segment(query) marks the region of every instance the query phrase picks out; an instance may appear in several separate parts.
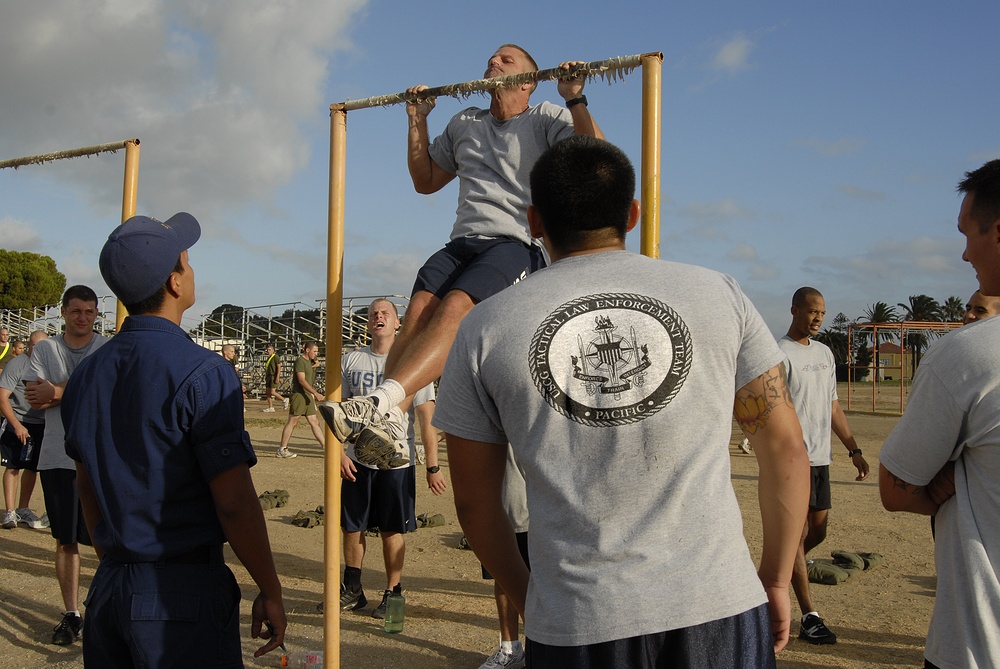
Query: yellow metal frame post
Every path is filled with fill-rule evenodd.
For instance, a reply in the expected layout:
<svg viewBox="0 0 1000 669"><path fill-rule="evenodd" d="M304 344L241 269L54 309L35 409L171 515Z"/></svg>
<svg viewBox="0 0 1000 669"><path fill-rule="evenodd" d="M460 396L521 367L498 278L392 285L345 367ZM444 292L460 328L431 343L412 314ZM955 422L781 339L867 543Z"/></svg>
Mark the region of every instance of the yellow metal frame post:
<svg viewBox="0 0 1000 669"><path fill-rule="evenodd" d="M660 258L660 200L662 84L662 53L642 55L642 129L641 180L640 195L641 205L640 250L643 255L654 258Z"/></svg>
<svg viewBox="0 0 1000 669"><path fill-rule="evenodd" d="M328 251L327 274L326 391L327 400L339 401L341 397L340 377L342 338L342 319L338 313L343 300L343 266L346 182L346 108L339 103L330 106L331 126L330 169L330 190L328 220ZM326 427L326 451L324 459L324 503L325 515L328 520L324 525L324 664L328 669L340 669L340 620L339 589L334 585L340 582L340 532L341 486L340 469L342 445Z"/></svg>
<svg viewBox="0 0 1000 669"><path fill-rule="evenodd" d="M140 153L139 139L132 139L125 142L125 152L124 181L121 222L123 223L136 214L138 176ZM116 310L116 332L120 330L122 323L128 314L124 306L118 299Z"/></svg>

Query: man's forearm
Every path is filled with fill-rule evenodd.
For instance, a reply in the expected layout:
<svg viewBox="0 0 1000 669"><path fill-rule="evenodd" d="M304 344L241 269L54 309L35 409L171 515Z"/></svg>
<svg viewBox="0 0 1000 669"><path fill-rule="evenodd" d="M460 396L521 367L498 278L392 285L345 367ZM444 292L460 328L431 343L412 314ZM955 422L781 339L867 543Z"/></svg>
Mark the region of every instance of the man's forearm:
<svg viewBox="0 0 1000 669"><path fill-rule="evenodd" d="M432 160L429 153L429 135L426 116L408 116L407 155L407 165L415 190L419 193L425 194L432 192L433 170Z"/></svg>
<svg viewBox="0 0 1000 669"><path fill-rule="evenodd" d="M910 483L895 475L882 464L879 468L879 482L880 496L884 507L889 511L905 511L925 515L935 515L941 503L954 494L953 483L951 493L937 502L931 497L930 490L937 479L946 472L950 475L955 464L951 463L941 470L928 486L921 486Z"/></svg>
<svg viewBox="0 0 1000 669"><path fill-rule="evenodd" d="M790 580L796 552L800 542L807 513L809 496L808 457L802 445L789 443L781 452L773 453L755 447L760 465L758 484L758 496L761 514L764 541L759 574L765 585L787 584Z"/></svg>
<svg viewBox="0 0 1000 669"><path fill-rule="evenodd" d="M835 400L833 402L831 416L831 426L833 431L846 448L850 451L852 451L858 448L856 441L839 401Z"/></svg>
<svg viewBox="0 0 1000 669"><path fill-rule="evenodd" d="M574 133L577 135L584 135L594 137L598 139L605 139L604 135L597 123L593 118L585 104L575 104L570 110L574 124Z"/></svg>
<svg viewBox="0 0 1000 669"><path fill-rule="evenodd" d="M218 475L209 482L219 520L228 541L237 557L244 566L265 597L277 601L281 600L281 588L274 564L263 514L247 466L240 465Z"/></svg>

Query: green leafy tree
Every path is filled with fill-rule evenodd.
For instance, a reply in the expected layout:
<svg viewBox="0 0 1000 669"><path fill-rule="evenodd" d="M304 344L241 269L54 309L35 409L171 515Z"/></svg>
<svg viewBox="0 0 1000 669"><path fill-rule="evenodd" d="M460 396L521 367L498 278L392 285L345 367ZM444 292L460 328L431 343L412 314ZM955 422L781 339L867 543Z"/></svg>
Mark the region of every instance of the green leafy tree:
<svg viewBox="0 0 1000 669"><path fill-rule="evenodd" d="M909 295L908 304L900 303L896 305L903 309L903 320L915 322L941 322L943 311L937 300L927 295ZM922 330L908 330L905 337L907 347L913 351L911 362L911 377L915 373L923 351L927 347L929 336L928 331Z"/></svg>
<svg viewBox="0 0 1000 669"><path fill-rule="evenodd" d="M942 319L946 322L960 322L964 319L965 311L965 302L959 296L951 296L946 300L942 306Z"/></svg>
<svg viewBox="0 0 1000 669"><path fill-rule="evenodd" d="M50 257L29 252L11 251L0 249L0 308L19 309L58 303L66 286L66 277L57 270L54 260Z"/></svg>

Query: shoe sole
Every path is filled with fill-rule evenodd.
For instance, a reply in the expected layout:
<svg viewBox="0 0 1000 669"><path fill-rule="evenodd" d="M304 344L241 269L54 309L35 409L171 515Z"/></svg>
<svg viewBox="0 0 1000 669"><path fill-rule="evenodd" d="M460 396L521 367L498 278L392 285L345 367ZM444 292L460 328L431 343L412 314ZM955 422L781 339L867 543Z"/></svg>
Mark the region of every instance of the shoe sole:
<svg viewBox="0 0 1000 669"><path fill-rule="evenodd" d="M385 470L407 465L409 464L409 458L398 453L393 442L389 440L386 434L367 426L359 433L355 442L355 456L360 463L376 467L381 470Z"/></svg>
<svg viewBox="0 0 1000 669"><path fill-rule="evenodd" d="M275 456L281 459L289 459L297 457L297 454L288 452L284 453L278 452Z"/></svg>
<svg viewBox="0 0 1000 669"><path fill-rule="evenodd" d="M327 401L319 404L318 410L324 421L331 430L337 439L343 443L355 437L356 435L348 423L346 416L337 402Z"/></svg>

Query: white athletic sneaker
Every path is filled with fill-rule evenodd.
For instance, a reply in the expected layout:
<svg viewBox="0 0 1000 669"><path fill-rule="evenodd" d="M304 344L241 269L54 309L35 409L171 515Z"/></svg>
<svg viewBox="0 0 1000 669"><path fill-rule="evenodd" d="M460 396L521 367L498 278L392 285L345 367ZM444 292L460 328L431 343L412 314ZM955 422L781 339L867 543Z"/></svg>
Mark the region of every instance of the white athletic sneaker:
<svg viewBox="0 0 1000 669"><path fill-rule="evenodd" d="M286 447L277 449L276 457L281 458L288 459L297 457L297 454L292 452Z"/></svg>
<svg viewBox="0 0 1000 669"><path fill-rule="evenodd" d="M525 666L524 650L518 649L511 653L506 653L502 648L498 648L496 652L485 661L478 669L523 669Z"/></svg>
<svg viewBox="0 0 1000 669"><path fill-rule="evenodd" d="M47 516L40 518L29 508L16 509L16 514L18 518L18 523L33 529L46 529L49 525Z"/></svg>
<svg viewBox="0 0 1000 669"><path fill-rule="evenodd" d="M386 420L371 398L366 396L350 398L341 402L326 401L319 404L318 409L324 420L339 441L343 442L354 440L365 427L372 427L381 428L384 432Z"/></svg>
<svg viewBox="0 0 1000 669"><path fill-rule="evenodd" d="M288 410L289 406L289 398L285 397L283 400L283 406L284 410Z"/></svg>
<svg viewBox="0 0 1000 669"><path fill-rule="evenodd" d="M3 517L2 526L5 529L12 529L16 528L18 521L18 516L16 512L12 510L9 510L4 513Z"/></svg>
<svg viewBox="0 0 1000 669"><path fill-rule="evenodd" d="M747 438L743 438L741 442L740 442L738 446L741 451L746 454L750 454L752 451L752 447L751 447Z"/></svg>
<svg viewBox="0 0 1000 669"><path fill-rule="evenodd" d="M272 407L270 407L262 410L262 412L267 413L274 413L275 411L276 410Z"/></svg>

